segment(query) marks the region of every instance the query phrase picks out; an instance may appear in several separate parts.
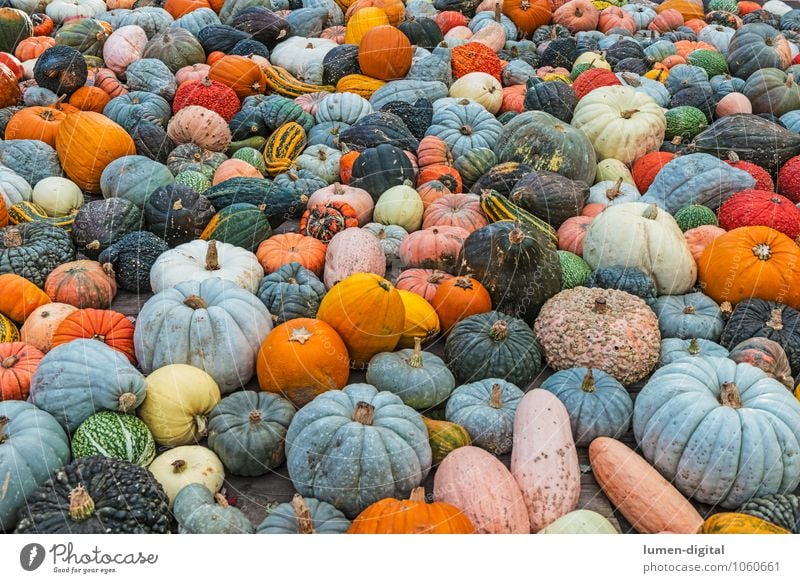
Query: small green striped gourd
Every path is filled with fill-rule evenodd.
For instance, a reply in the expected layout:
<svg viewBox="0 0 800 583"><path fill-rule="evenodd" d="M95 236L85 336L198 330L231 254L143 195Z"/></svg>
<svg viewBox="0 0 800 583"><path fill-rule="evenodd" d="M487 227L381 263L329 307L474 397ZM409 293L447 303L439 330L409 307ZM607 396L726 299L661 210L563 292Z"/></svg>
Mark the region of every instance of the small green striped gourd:
<svg viewBox="0 0 800 583"><path fill-rule="evenodd" d="M202 193L211 188L212 183L207 176L200 172L192 170L186 170L175 176L175 183L182 184L191 188L198 193Z"/></svg>
<svg viewBox="0 0 800 583"><path fill-rule="evenodd" d="M569 289L584 285L592 271L588 263L578 255L564 250L557 250L558 254L562 273L562 289Z"/></svg>
<svg viewBox="0 0 800 583"><path fill-rule="evenodd" d="M95 414L86 419L75 431L72 442L73 457L78 458L99 455L109 458L124 460L144 467L148 466L155 456L155 444L152 434L144 423L137 416L108 411L104 411Z"/></svg>
<svg viewBox="0 0 800 583"><path fill-rule="evenodd" d="M700 49L691 52L687 57L687 64L699 67L705 70L709 78L728 73L728 65L725 57L720 52L704 49Z"/></svg>
<svg viewBox="0 0 800 583"><path fill-rule="evenodd" d="M680 137L684 139L691 139L704 130L708 125L705 114L699 109L693 106L678 106L667 111L665 115L667 124L665 135L666 139L671 139L675 137Z"/></svg>
<svg viewBox="0 0 800 583"><path fill-rule="evenodd" d="M509 220L525 223L545 233L550 239L554 246L557 244L557 235L555 229L546 222L513 203L507 198L498 192L493 190L486 190L481 193L481 207L491 222L497 222Z"/></svg>
<svg viewBox="0 0 800 583"><path fill-rule="evenodd" d="M260 243L271 236L271 229L268 218L264 211L265 205L258 206L247 203L234 203L220 210L211 220L201 234L200 238L206 240L212 239L244 248L252 252L256 250Z"/></svg>
<svg viewBox="0 0 800 583"><path fill-rule="evenodd" d="M288 122L273 132L264 147L263 156L268 174L274 176L287 171L301 154L307 143L306 134L302 127L297 122Z"/></svg>
<svg viewBox="0 0 800 583"><path fill-rule="evenodd" d="M247 162L264 175L266 172L266 167L264 158L258 150L252 147L244 147L239 149L233 154L232 158Z"/></svg>

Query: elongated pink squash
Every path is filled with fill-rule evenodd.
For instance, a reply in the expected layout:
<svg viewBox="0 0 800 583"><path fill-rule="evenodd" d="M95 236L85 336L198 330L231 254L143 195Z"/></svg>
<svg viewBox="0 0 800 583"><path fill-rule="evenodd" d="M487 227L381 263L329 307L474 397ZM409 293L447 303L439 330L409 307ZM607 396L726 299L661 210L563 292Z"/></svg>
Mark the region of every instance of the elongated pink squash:
<svg viewBox="0 0 800 583"><path fill-rule="evenodd" d="M580 491L580 471L575 443L572 435L568 413L560 400L547 390L535 389L526 394L519 404L514 420L511 472L521 489L529 515L531 531L535 533L577 507Z"/></svg>
<svg viewBox="0 0 800 583"><path fill-rule="evenodd" d="M590 462L595 478L610 500L639 533L652 534L668 531L672 533L695 534L703 523L703 519L685 497L640 456L622 443L612 438L600 437L591 442L589 449Z"/></svg>
<svg viewBox="0 0 800 583"><path fill-rule="evenodd" d="M448 454L439 466L435 475L433 492L435 500L447 502L463 511L475 527L476 533L487 534L530 534L530 525L527 510L519 487L510 472L497 458L480 448L472 446L463 446Z"/></svg>

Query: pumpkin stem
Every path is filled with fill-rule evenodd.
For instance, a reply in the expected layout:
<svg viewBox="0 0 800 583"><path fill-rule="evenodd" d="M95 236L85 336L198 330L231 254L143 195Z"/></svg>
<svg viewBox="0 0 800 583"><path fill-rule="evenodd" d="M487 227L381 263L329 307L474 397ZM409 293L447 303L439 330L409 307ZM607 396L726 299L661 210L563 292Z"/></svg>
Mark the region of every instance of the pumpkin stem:
<svg viewBox="0 0 800 583"><path fill-rule="evenodd" d="M214 498L217 504L218 505L222 508L228 508L229 504L226 498L222 494L218 493L214 494Z"/></svg>
<svg viewBox="0 0 800 583"><path fill-rule="evenodd" d="M406 360L408 365L414 368L423 368L423 362L421 352L421 347L422 339L419 337L414 337L414 347L412 355Z"/></svg>
<svg viewBox="0 0 800 583"><path fill-rule="evenodd" d="M423 486L420 486L413 488L409 496L409 501L420 503L425 503L425 490Z"/></svg>
<svg viewBox="0 0 800 583"><path fill-rule="evenodd" d="M307 505L303 497L299 493L295 493L292 499L292 507L294 511L297 526L298 534L315 534L315 531L313 527L313 520Z"/></svg>
<svg viewBox="0 0 800 583"><path fill-rule="evenodd" d="M92 338L101 342L105 342L106 338L106 335L97 333L93 335Z"/></svg>
<svg viewBox="0 0 800 583"><path fill-rule="evenodd" d="M100 244L99 240L94 240L86 244L85 248L89 250L95 250L99 249L101 245Z"/></svg>
<svg viewBox="0 0 800 583"><path fill-rule="evenodd" d="M509 329L507 321L503 320L498 320L491 326L488 332L489 337L493 340L498 342L503 341L508 337Z"/></svg>
<svg viewBox="0 0 800 583"><path fill-rule="evenodd" d="M203 437L208 434L207 420L204 415L196 415L194 418L197 429L197 434Z"/></svg>
<svg viewBox="0 0 800 583"><path fill-rule="evenodd" d="M733 151L729 151L727 155L728 161L729 161L733 163L737 163L741 160L740 159L737 153Z"/></svg>
<svg viewBox="0 0 800 583"><path fill-rule="evenodd" d="M190 295L185 299L183 303L194 310L200 309L204 309L208 308L208 304L200 297L196 295Z"/></svg>
<svg viewBox="0 0 800 583"><path fill-rule="evenodd" d="M495 22L500 23L501 21L501 13L502 15L501 4L498 2L496 2L494 7L495 21Z"/></svg>
<svg viewBox="0 0 800 583"><path fill-rule="evenodd" d="M17 363L19 359L16 355L12 355L4 359L0 365L5 369L9 369L13 367Z"/></svg>
<svg viewBox="0 0 800 583"><path fill-rule="evenodd" d="M79 485L69 493L69 515L72 520L80 522L89 518L95 513L95 504L83 485Z"/></svg>
<svg viewBox="0 0 800 583"><path fill-rule="evenodd" d="M606 197L612 201L620 195L621 191L621 187L623 180L620 176L617 180L614 185L606 191Z"/></svg>
<svg viewBox="0 0 800 583"><path fill-rule="evenodd" d="M137 400L135 395L131 392L127 392L120 395L118 400L119 404L118 410L123 413L127 413L131 408L135 406Z"/></svg>
<svg viewBox="0 0 800 583"><path fill-rule="evenodd" d="M508 237L510 243L514 245L518 245L522 243L525 239L525 235L524 231L520 228L516 227L509 233Z"/></svg>
<svg viewBox="0 0 800 583"><path fill-rule="evenodd" d="M730 382L723 383L720 395L720 403L724 406L728 406L735 409L741 408L742 404L740 394L735 383Z"/></svg>
<svg viewBox="0 0 800 583"><path fill-rule="evenodd" d="M17 227L9 227L6 231L4 235L3 243L5 248L13 248L18 247L22 245L22 237L21 230Z"/></svg>
<svg viewBox="0 0 800 583"><path fill-rule="evenodd" d="M688 347L687 352L691 355L698 355L701 351L697 338L692 338Z"/></svg>
<svg viewBox="0 0 800 583"><path fill-rule="evenodd" d="M172 208L176 211L182 210L183 208L181 199L177 199L173 204Z"/></svg>
<svg viewBox="0 0 800 583"><path fill-rule="evenodd" d="M731 302L725 300L720 306L720 312L724 319L729 319L732 313L733 308Z"/></svg>
<svg viewBox="0 0 800 583"><path fill-rule="evenodd" d="M769 245L765 243L760 243L755 245L752 249L753 254L760 260L767 260L771 259L772 255L772 251Z"/></svg>
<svg viewBox="0 0 800 583"><path fill-rule="evenodd" d="M260 410L256 409L250 411L249 416L249 422L252 424L256 424L261 422L262 418L262 416Z"/></svg>
<svg viewBox="0 0 800 583"><path fill-rule="evenodd" d="M218 255L217 244L213 239L209 241L206 256L206 270L211 271L217 270L220 268Z"/></svg>
<svg viewBox="0 0 800 583"><path fill-rule="evenodd" d="M629 119L635 114L639 112L639 110L637 109L633 109L631 110L626 110L621 112L620 114L621 118L625 119Z"/></svg>
<svg viewBox="0 0 800 583"><path fill-rule="evenodd" d="M103 264L102 265L102 269L105 274L110 278L114 278L115 276L115 272L112 264L107 262Z"/></svg>
<svg viewBox="0 0 800 583"><path fill-rule="evenodd" d="M593 311L597 314L603 314L607 313L609 309L606 298L603 296L599 296L594 300Z"/></svg>
<svg viewBox="0 0 800 583"><path fill-rule="evenodd" d="M5 427L7 424L9 420L7 416L0 416L0 444L4 442L5 436Z"/></svg>
<svg viewBox="0 0 800 583"><path fill-rule="evenodd" d="M782 330L784 326L783 327L782 320L782 308L776 308L771 310L770 316L770 320L766 322L766 325L775 330Z"/></svg>
<svg viewBox="0 0 800 583"><path fill-rule="evenodd" d="M49 109L43 109L39 114L39 115L43 120L48 122L53 121L55 117L53 111Z"/></svg>
<svg viewBox="0 0 800 583"><path fill-rule="evenodd" d="M374 419L374 406L368 403L360 401L356 404L356 408L353 417L353 421L363 425L372 426Z"/></svg>
<svg viewBox="0 0 800 583"><path fill-rule="evenodd" d="M382 280L378 282L379 287L380 287L385 291L391 291L391 285L387 280L383 279L380 279Z"/></svg>
<svg viewBox="0 0 800 583"><path fill-rule="evenodd" d="M171 465L173 469L172 471L176 474L184 472L187 468L186 460L179 459L172 462Z"/></svg>
<svg viewBox="0 0 800 583"><path fill-rule="evenodd" d="M489 403L489 406L495 409L500 409L502 406L502 388L499 384L495 384L492 386Z"/></svg>
<svg viewBox="0 0 800 583"><path fill-rule="evenodd" d="M594 380L593 372L592 368L587 368L587 371L582 382L581 386L581 390L586 393L593 393L596 388Z"/></svg>
<svg viewBox="0 0 800 583"><path fill-rule="evenodd" d="M576 17L580 18L583 14L582 10L579 7L575 9L574 14Z"/></svg>
<svg viewBox="0 0 800 583"><path fill-rule="evenodd" d="M643 218L651 220L655 220L658 215L658 207L654 204L650 204L645 210L642 214Z"/></svg>
<svg viewBox="0 0 800 583"><path fill-rule="evenodd" d="M695 307L691 305L686 305L683 310L683 314L689 315L697 313Z"/></svg>
<svg viewBox="0 0 800 583"><path fill-rule="evenodd" d="M454 287L462 289L469 290L473 289L473 285L471 277L467 276L459 276L454 283Z"/></svg>

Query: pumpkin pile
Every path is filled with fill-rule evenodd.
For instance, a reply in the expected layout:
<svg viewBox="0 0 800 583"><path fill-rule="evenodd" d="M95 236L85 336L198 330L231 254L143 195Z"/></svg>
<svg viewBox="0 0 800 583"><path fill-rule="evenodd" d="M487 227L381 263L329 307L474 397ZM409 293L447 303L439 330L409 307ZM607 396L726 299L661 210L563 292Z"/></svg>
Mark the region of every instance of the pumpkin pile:
<svg viewBox="0 0 800 583"><path fill-rule="evenodd" d="M14 0L0 3L0 480L0 531L28 533L617 533L607 517L580 507L579 448L587 448L594 478L620 516L639 533L797 533L800 525L800 10L776 0L294 0ZM223 492L226 475L262 479L275 469L288 475L297 494L271 509L260 525Z"/></svg>

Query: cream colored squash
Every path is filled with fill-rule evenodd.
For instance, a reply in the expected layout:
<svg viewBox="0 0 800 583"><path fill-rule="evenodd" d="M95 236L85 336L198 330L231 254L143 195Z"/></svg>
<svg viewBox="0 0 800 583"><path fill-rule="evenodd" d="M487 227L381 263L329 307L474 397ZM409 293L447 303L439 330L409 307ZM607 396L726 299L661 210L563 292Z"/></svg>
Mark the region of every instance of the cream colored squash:
<svg viewBox="0 0 800 583"><path fill-rule="evenodd" d="M223 465L214 452L203 446L193 445L178 447L166 451L154 459L148 468L159 483L163 486L171 508L175 498L182 488L193 483L200 483L215 495L223 485L225 475Z"/></svg>
<svg viewBox="0 0 800 583"><path fill-rule="evenodd" d="M101 0L52 0L47 4L46 13L56 24L62 23L65 19L73 17L93 17L101 13L106 11L106 4Z"/></svg>
<svg viewBox="0 0 800 583"><path fill-rule="evenodd" d="M580 509L571 512L558 519L540 531L539 534L620 534L609 521L599 513L585 509Z"/></svg>
<svg viewBox="0 0 800 583"><path fill-rule="evenodd" d="M590 193L586 204L593 203L602 204L608 206L616 205L628 202L637 202L642 196L635 185L629 183L625 183L622 176L613 181L608 180L597 183L590 188Z"/></svg>
<svg viewBox="0 0 800 583"><path fill-rule="evenodd" d="M32 192L32 202L43 208L49 217L59 217L75 213L84 203L84 197L80 188L73 182L65 178L57 177L47 177L37 183Z"/></svg>
<svg viewBox="0 0 800 583"><path fill-rule="evenodd" d="M393 187L384 192L377 201L374 209L373 220L384 225L399 225L410 233L419 230L422 223L424 208L422 200L417 191L410 186L408 182L406 184Z"/></svg>
<svg viewBox="0 0 800 583"><path fill-rule="evenodd" d="M207 433L207 417L221 398L219 387L212 377L201 369L186 364L175 364L159 368L146 377L146 398L138 410L139 416L151 431L156 442L162 445L173 446L186 445L200 441Z"/></svg>
<svg viewBox="0 0 800 583"><path fill-rule="evenodd" d="M226 243L214 241L194 240L164 252L156 261L151 269L150 278L153 291L157 293L165 289L170 288L183 281L200 281L216 277L232 281L249 292L256 293L260 282L264 275L264 271L255 255L245 249Z"/></svg>
<svg viewBox="0 0 800 583"><path fill-rule="evenodd" d="M606 60L604 56L599 53L588 51L578 56L573 64L573 68L581 64L589 64L594 68L599 68L609 70L613 69L611 66Z"/></svg>
<svg viewBox="0 0 800 583"><path fill-rule="evenodd" d="M30 201L32 194L32 188L26 180L10 169L0 165L0 193L8 209L14 204L25 201Z"/></svg>
<svg viewBox="0 0 800 583"><path fill-rule="evenodd" d="M571 125L584 132L594 147L598 159L615 158L626 164L630 164L648 152L658 150L663 142L666 126L666 121L663 109L649 96L630 87L622 86L609 86L596 89L581 99L575 109Z"/></svg>
<svg viewBox="0 0 800 583"><path fill-rule="evenodd" d="M617 159L609 158L598 163L595 178L595 184L604 181L615 181L621 177L624 183L634 185L635 187L635 182L627 165Z"/></svg>
<svg viewBox="0 0 800 583"><path fill-rule="evenodd" d="M458 79L451 85L449 95L454 98L469 98L474 100L480 104L491 113L495 114L499 111L502 104L503 96L502 86L499 81L489 74L481 72L473 72L465 75Z"/></svg>
<svg viewBox="0 0 800 583"><path fill-rule="evenodd" d="M672 216L661 208L641 202L622 203L608 208L595 218L589 227L583 242L583 257L593 269L615 265L639 268L654 279L659 295L677 295L687 293L694 285L697 275L697 267L683 234Z"/></svg>

